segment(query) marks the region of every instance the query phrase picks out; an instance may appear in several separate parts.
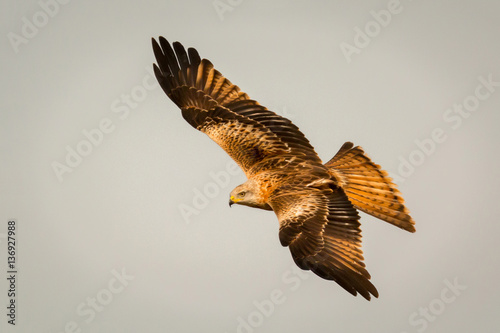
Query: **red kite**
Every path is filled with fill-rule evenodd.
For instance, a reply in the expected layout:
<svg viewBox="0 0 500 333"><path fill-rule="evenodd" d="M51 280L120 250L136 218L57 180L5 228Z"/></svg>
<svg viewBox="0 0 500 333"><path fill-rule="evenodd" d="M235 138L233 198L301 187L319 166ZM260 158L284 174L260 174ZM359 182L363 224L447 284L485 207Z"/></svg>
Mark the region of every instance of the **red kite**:
<svg viewBox="0 0 500 333"><path fill-rule="evenodd" d="M352 295L359 293L369 301L371 295L378 297L378 291L369 280L370 276L365 268L361 248L361 234L358 210L362 211L410 232L415 232L414 222L405 206L400 193L385 171L367 157L362 149L349 142L345 143L331 160L324 165L302 132L289 120L269 110L248 96L217 71L209 60L201 59L196 49L190 48L186 51L179 42L173 43L173 47L161 36L158 44L153 38L153 49L158 65L154 65L155 74L165 93L180 109L185 120L196 129L206 134L227 152L244 171L248 179L245 183L236 187L230 194L230 205L237 204L274 211L279 221L279 238L282 245L289 247L294 261L301 269L310 270L322 278L335 281Z"/></svg>

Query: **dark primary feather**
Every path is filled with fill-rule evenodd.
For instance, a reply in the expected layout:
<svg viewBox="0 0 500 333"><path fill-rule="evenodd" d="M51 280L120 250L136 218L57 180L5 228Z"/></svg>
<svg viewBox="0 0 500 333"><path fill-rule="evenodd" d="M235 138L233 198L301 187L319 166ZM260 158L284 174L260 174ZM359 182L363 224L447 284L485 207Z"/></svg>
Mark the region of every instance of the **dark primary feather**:
<svg viewBox="0 0 500 333"><path fill-rule="evenodd" d="M319 188L307 188L301 187L293 191L286 189L283 194L276 193L275 198L271 198L270 204L280 220L280 230L279 235L282 245L289 247L295 263L302 269L311 270L322 278L335 281L353 295L359 293L369 301L371 295L378 297L378 292L369 280L370 276L365 268L361 248L361 234L358 214L341 188L333 186Z"/></svg>
<svg viewBox="0 0 500 333"><path fill-rule="evenodd" d="M187 53L183 46L177 42L173 43L173 49L166 39L159 37L160 45L153 39L153 49L158 65L154 65L155 74L163 89L170 98L182 109L190 109L183 113L184 118L197 129L204 131L205 124L198 121L202 119L213 119L213 113L218 109L223 108L227 110L224 116L249 125L255 131L262 131L262 135L282 143L288 150L287 154L299 156L312 162L322 163L313 148L300 130L289 120L267 109L254 100L249 99L248 95L240 91L239 87L234 85L214 68L211 62L205 59L201 60L197 51L191 47ZM236 149L236 147L229 147L223 142L214 140L233 156L227 149ZM229 113L234 113L238 117L230 117ZM199 112L203 117L196 116ZM263 152L265 149L256 149Z"/></svg>

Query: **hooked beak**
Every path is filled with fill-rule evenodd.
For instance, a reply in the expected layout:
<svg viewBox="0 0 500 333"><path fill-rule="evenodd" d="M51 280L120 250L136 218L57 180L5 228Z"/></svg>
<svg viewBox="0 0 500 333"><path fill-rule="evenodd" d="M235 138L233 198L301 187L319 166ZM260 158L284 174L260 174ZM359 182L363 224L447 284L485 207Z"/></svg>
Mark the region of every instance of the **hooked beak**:
<svg viewBox="0 0 500 333"><path fill-rule="evenodd" d="M242 200L242 199L235 198L234 196L230 196L229 203L230 208L233 204L234 204Z"/></svg>

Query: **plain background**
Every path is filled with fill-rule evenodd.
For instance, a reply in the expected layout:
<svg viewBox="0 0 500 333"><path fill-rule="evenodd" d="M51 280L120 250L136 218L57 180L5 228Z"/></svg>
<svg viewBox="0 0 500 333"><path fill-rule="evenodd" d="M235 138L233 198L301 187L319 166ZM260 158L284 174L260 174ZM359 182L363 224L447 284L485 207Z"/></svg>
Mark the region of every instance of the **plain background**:
<svg viewBox="0 0 500 333"><path fill-rule="evenodd" d="M454 104L472 101L480 76L500 82L500 5L495 1L401 1L398 12L382 27L372 15L388 8L389 1L206 1L72 1L50 9L52 16L42 14L44 1L4 1L1 12L0 193L0 277L6 274L6 222L14 217L18 223L18 314L16 327L6 324L7 280L0 279L1 332L408 332L496 332L498 328L499 290L498 159L500 87L460 122L446 118ZM246 180L243 174L225 171L231 160L214 142L190 127L158 86L152 87L150 68L154 60L150 38L161 35L195 48L234 83L265 106L290 118L304 132L325 162L348 140L355 142L395 177L416 222L417 233L411 234L364 214L361 219L366 264L381 297L370 302L350 295L335 283L324 281L309 272L298 275L288 250L279 244L277 220L274 213L227 204L230 190ZM66 165L67 150L79 147L88 153L79 164L58 179L53 164ZM340 45L355 45L357 30L372 29L370 40L347 60ZM38 19L39 29L16 48L8 38L23 33L23 26ZM111 129L89 149L85 133L97 128L104 121ZM447 139L433 145L428 140L437 128ZM131 279L121 285L112 273L124 271ZM448 290L447 282L460 284L465 290ZM197 213L187 217L180 212L188 206ZM270 306L271 294L278 295L279 304ZM425 155L415 141L428 143ZM216 173L226 183L215 184Z"/></svg>

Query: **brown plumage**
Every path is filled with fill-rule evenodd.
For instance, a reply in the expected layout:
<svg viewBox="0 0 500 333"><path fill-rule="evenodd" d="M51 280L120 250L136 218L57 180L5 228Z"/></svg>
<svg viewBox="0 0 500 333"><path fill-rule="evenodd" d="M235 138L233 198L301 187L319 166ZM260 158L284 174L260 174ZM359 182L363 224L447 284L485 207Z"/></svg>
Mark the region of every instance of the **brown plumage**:
<svg viewBox="0 0 500 333"><path fill-rule="evenodd" d="M370 276L365 268L361 248L361 234L358 209L411 232L415 232L414 223L405 206L400 193L385 172L368 158L360 147L355 147L349 142L345 143L336 155L324 165L307 139L291 121L268 110L255 101L215 70L211 62L200 57L195 49L190 48L186 51L179 42L173 43L173 47L161 36L158 44L153 38L153 49L158 65L154 65L155 74L161 86L170 99L179 107L185 120L195 128L205 133L228 153L244 171L248 180L234 189L230 195L230 205L234 203L274 211L278 218L280 226L279 237L281 244L289 247L295 263L304 270L311 270L322 278L334 281L355 296L358 292L369 301L371 295L378 297L378 292L369 280Z"/></svg>

